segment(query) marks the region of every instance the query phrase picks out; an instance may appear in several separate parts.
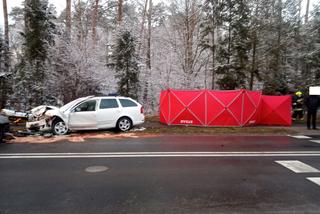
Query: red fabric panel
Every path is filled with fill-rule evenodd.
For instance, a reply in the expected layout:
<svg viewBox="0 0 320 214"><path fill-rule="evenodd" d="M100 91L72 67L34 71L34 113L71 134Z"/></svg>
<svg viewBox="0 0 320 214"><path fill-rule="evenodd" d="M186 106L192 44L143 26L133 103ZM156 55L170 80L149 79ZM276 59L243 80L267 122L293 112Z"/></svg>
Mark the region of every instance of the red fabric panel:
<svg viewBox="0 0 320 214"><path fill-rule="evenodd" d="M259 123L259 124L266 125L282 125L289 126L292 124L291 115L291 96L263 96L262 99L262 103L261 110L260 114L261 116Z"/></svg>
<svg viewBox="0 0 320 214"><path fill-rule="evenodd" d="M246 95L247 94L251 101L254 105L256 107L258 107L260 105L261 101L262 94L261 91L253 91L245 90Z"/></svg>
<svg viewBox="0 0 320 214"><path fill-rule="evenodd" d="M260 107L261 100L261 96L262 96L260 91L257 92L253 91L249 91L247 90L244 92L243 103L244 101L243 106L244 106L243 110L242 125L246 126L247 125L254 125L258 123L259 105Z"/></svg>
<svg viewBox="0 0 320 214"><path fill-rule="evenodd" d="M199 96L199 95L203 93L203 90L169 90L176 95L184 105L185 106L189 106L191 102Z"/></svg>
<svg viewBox="0 0 320 214"><path fill-rule="evenodd" d="M243 126L260 124L269 125L291 125L291 96L262 96L260 91L255 91L241 90L225 91L199 90L189 91L175 90L170 89L161 92L160 99L160 122L165 123L170 125L173 124L204 126Z"/></svg>
<svg viewBox="0 0 320 214"><path fill-rule="evenodd" d="M205 103L206 95L206 91L202 91L197 97L188 107L189 111L201 122L199 125L206 125L206 108Z"/></svg>
<svg viewBox="0 0 320 214"><path fill-rule="evenodd" d="M213 90L208 92L213 96L219 101L226 107L230 105L233 101L239 94L242 91L238 90L234 90L226 91L228 90L222 91L217 91Z"/></svg>
<svg viewBox="0 0 320 214"><path fill-rule="evenodd" d="M219 115L217 115L217 117L208 125L213 126L239 126L239 124L238 122L232 114L226 109Z"/></svg>
<svg viewBox="0 0 320 214"><path fill-rule="evenodd" d="M166 91L161 91L160 98L160 107L159 105L160 109L159 109L160 111L160 122L163 123L168 124L169 122L169 105L168 90L164 90Z"/></svg>
<svg viewBox="0 0 320 214"><path fill-rule="evenodd" d="M207 100L206 106L207 112L207 125L210 125L208 126L215 125L212 123L216 118L218 116L224 111L225 107L219 100L208 91L206 94Z"/></svg>
<svg viewBox="0 0 320 214"><path fill-rule="evenodd" d="M170 110L169 111L169 124L171 124L174 119L181 113L182 113L185 108L184 104L180 101L178 97L170 90L169 93Z"/></svg>
<svg viewBox="0 0 320 214"><path fill-rule="evenodd" d="M236 121L238 123L233 125L237 126L242 126L241 119L242 121L243 104L243 93L244 92L240 91L235 99L229 104L228 109L229 112L233 117Z"/></svg>
<svg viewBox="0 0 320 214"><path fill-rule="evenodd" d="M200 126L204 125L189 109L186 109L174 119L171 124L176 125L193 125Z"/></svg>
<svg viewBox="0 0 320 214"><path fill-rule="evenodd" d="M242 93L242 90L234 90L230 91L208 91L209 94L222 106L223 106L223 112L220 111L217 115L215 115L213 120L209 120L209 126L241 126L241 117L242 101L241 97ZM209 109L208 112L210 111Z"/></svg>

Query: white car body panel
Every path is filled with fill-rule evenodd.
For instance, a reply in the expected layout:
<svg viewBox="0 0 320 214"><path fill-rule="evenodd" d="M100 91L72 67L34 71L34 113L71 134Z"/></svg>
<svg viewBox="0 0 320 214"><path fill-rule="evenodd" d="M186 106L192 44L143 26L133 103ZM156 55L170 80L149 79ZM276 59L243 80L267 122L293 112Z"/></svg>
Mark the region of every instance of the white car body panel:
<svg viewBox="0 0 320 214"><path fill-rule="evenodd" d="M118 108L100 109L99 107L97 110L97 124L99 129L107 128L111 128L116 126L116 121L119 119L122 112L122 109L118 107Z"/></svg>
<svg viewBox="0 0 320 214"><path fill-rule="evenodd" d="M97 118L96 111L91 111L89 112L71 112L69 115L69 119L67 123L69 129L74 130L93 129L97 129Z"/></svg>

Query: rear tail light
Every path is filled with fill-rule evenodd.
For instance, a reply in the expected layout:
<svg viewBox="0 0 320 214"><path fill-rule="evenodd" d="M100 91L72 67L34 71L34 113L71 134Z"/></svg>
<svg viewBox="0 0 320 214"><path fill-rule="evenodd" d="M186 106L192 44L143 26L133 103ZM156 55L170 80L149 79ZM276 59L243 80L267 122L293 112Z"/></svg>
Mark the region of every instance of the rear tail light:
<svg viewBox="0 0 320 214"><path fill-rule="evenodd" d="M145 107L141 106L140 113L143 114L144 112L144 108Z"/></svg>

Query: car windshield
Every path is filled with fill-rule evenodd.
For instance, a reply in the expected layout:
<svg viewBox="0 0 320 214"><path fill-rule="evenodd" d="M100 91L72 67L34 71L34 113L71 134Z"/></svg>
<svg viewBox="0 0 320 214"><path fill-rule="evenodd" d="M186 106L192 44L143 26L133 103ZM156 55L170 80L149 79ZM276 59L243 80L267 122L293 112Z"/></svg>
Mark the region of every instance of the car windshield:
<svg viewBox="0 0 320 214"><path fill-rule="evenodd" d="M76 104L81 102L82 101L83 101L89 98L90 97L82 97L84 98L79 98L68 103L60 108L61 111L64 112L71 108L72 107Z"/></svg>

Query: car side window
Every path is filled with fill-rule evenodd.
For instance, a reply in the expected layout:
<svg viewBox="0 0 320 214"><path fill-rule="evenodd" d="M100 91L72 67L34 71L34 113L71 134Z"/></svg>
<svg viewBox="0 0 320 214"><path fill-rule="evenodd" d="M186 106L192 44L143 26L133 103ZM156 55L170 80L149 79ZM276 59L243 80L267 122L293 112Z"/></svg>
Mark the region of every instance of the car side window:
<svg viewBox="0 0 320 214"><path fill-rule="evenodd" d="M122 107L133 107L138 106L136 103L130 100L126 99L119 99L120 103L121 103Z"/></svg>
<svg viewBox="0 0 320 214"><path fill-rule="evenodd" d="M95 111L96 107L96 100L92 100L85 102L81 104L75 108L75 112L80 112L91 111Z"/></svg>
<svg viewBox="0 0 320 214"><path fill-rule="evenodd" d="M117 108L119 107L116 99L102 99L100 103L100 109L106 109L113 108Z"/></svg>

